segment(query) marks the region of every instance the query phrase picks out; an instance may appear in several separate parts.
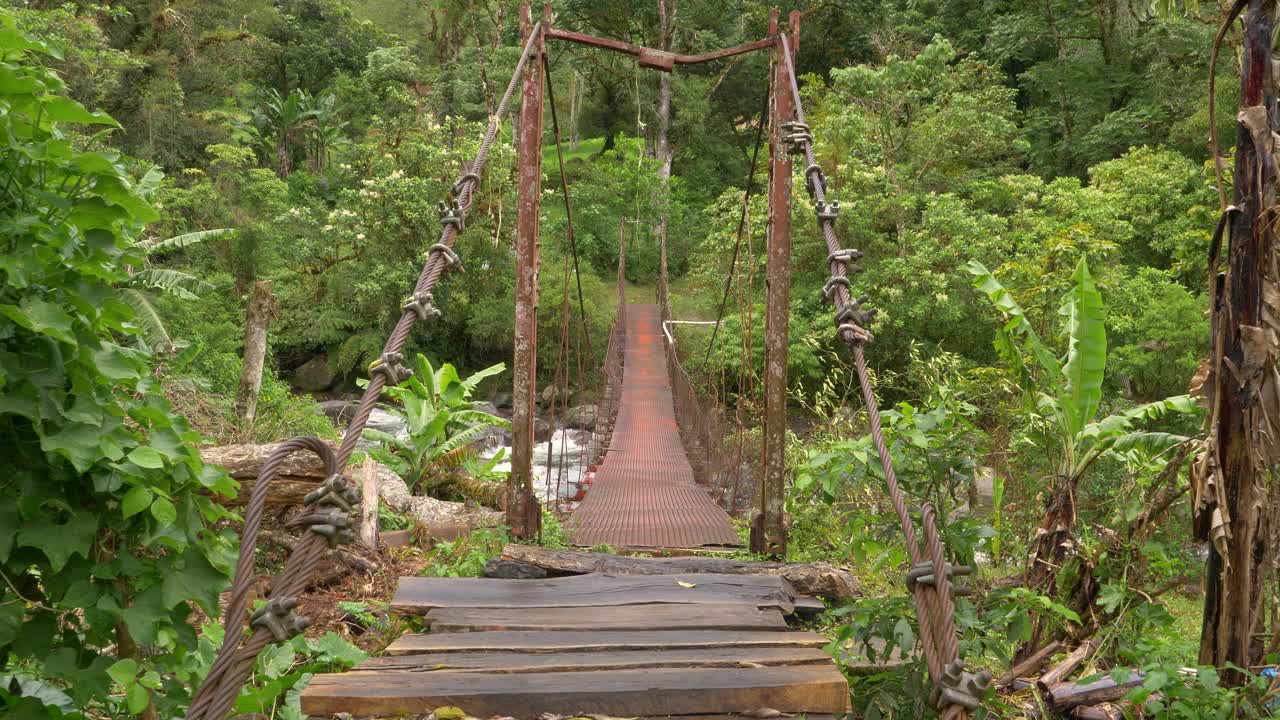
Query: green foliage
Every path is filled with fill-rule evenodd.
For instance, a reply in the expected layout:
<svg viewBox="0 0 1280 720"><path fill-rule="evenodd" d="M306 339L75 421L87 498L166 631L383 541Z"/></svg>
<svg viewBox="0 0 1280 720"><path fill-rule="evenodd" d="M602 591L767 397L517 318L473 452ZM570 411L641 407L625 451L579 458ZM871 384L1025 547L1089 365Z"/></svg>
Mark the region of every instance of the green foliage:
<svg viewBox="0 0 1280 720"><path fill-rule="evenodd" d="M510 541L505 528L477 528L456 540L438 542L431 551L428 557L429 563L420 574L424 576L437 577L481 577L485 563L490 559L499 555L504 545Z"/></svg>
<svg viewBox="0 0 1280 720"><path fill-rule="evenodd" d="M431 494L444 472L461 464L466 454L474 452L470 445L492 427L510 428L508 421L475 408L476 402L470 399L476 387L484 378L502 373L506 366L498 364L472 374L464 379L459 377L453 365L445 363L437 371L425 356L418 354L416 374L397 386L384 387L384 393L403 407L408 425L409 438L403 440L382 431L364 429L364 438L381 443L370 450L372 457L394 469L406 481L412 491Z"/></svg>
<svg viewBox="0 0 1280 720"><path fill-rule="evenodd" d="M120 154L82 149L78 131L117 123L67 97L63 83L40 62L58 54L53 48L17 30L12 13L0 12L0 138L12 151L1 156L6 224L0 263L0 390L0 431L7 439L0 507L0 657L60 691L25 698L27 712L59 715L59 707L109 709L108 688L119 677L135 678L119 711L138 715L153 703L165 715L179 714L186 691L176 669L197 641L187 620L196 606L216 615L218 589L226 584L231 542L209 526L226 515L208 493L232 494L235 486L225 474L203 465L194 445L200 438L164 399L146 351L126 346L143 332L117 289L144 257L138 241L142 225L157 218L142 189L154 176L135 182Z"/></svg>

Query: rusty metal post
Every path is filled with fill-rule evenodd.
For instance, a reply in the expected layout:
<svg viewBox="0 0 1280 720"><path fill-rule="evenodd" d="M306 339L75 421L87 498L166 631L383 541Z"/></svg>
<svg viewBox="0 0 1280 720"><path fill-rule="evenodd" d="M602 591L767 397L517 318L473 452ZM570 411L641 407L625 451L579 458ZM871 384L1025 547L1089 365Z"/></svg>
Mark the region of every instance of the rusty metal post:
<svg viewBox="0 0 1280 720"><path fill-rule="evenodd" d="M771 97L768 192L769 201L767 245L765 356L765 409L760 500L752 529L751 548L754 552L778 558L785 557L787 541L784 514L786 482L787 377L789 321L792 162L783 140L782 124L792 120L793 112L789 78L779 42L776 46L777 58L774 63ZM790 17L792 48L798 43L799 13L793 12ZM770 37L778 34L778 12L775 8L770 14L769 29Z"/></svg>
<svg viewBox="0 0 1280 720"><path fill-rule="evenodd" d="M526 538L536 537L540 531L541 511L533 491L532 456L536 410L536 368L542 120L543 111L542 64L545 42L540 38L536 42L535 57L527 64L523 80L521 111L518 132L518 189L515 249L516 253L515 326L513 372L512 461L506 519L515 537ZM529 5L523 4L520 11L521 37L527 39L533 28ZM549 21L550 9L544 9L544 30Z"/></svg>

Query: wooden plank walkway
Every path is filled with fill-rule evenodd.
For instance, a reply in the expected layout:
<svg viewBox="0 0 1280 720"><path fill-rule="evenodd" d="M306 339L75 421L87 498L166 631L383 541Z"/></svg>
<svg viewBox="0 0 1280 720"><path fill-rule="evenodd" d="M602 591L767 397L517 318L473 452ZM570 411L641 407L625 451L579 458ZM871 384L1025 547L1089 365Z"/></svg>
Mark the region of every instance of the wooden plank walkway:
<svg viewBox="0 0 1280 720"><path fill-rule="evenodd" d="M785 618L798 603L789 583L779 577L696 575L627 577L594 575L539 580L402 578L392 606L400 612L423 615L432 632L404 635L379 656L346 673L316 675L302 694L302 711L313 716L389 717L427 714L439 707L454 706L475 717L506 716L531 720L544 713L642 718L691 716L690 720L725 720L730 716L803 713L810 718L844 714L849 711L849 692L845 678L822 648L828 640L817 633L789 630Z"/></svg>
<svg viewBox="0 0 1280 720"><path fill-rule="evenodd" d="M620 404L609 447L586 496L567 524L573 543L582 547L604 544L617 548L692 548L706 546L735 546L741 544L728 516L696 482L677 429L658 306L633 304L627 307L627 336Z"/></svg>

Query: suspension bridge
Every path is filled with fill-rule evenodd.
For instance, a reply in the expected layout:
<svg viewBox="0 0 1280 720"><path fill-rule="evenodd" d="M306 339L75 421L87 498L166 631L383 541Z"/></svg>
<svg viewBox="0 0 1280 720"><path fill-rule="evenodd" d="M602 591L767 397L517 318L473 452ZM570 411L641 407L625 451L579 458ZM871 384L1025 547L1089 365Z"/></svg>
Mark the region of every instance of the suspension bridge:
<svg viewBox="0 0 1280 720"><path fill-rule="evenodd" d="M948 720L968 717L991 678L967 671L959 660L950 575L931 506L918 512L922 541L893 471L864 357L871 312L850 295L849 275L861 253L839 247L835 233L839 204L827 199L826 181L814 153L794 73L800 14L792 12L789 28L780 28L776 9L763 40L701 55L682 55L558 29L548 6L536 24L527 5L521 11L523 51L477 153L441 206L441 232L379 360L371 366L368 387L337 451L311 437L286 441L265 464L246 509L244 537L224 621L226 638L188 713L189 720L225 719L261 650L306 628L294 610L321 555L352 535L360 496L341 475L382 388L409 376L402 352L413 325L439 316L431 290L463 261L453 249L501 122L520 87L512 462L506 514L514 536L537 537L543 512L533 481L543 99L548 40L570 42L635 56L640 66L662 72L755 51L770 52L767 277L763 434L749 545L754 552L784 558L785 418L793 157L805 160L804 183L829 252L824 296L834 304L836 335L851 349L872 433L910 554L906 584L916 604L922 650L933 685L931 700ZM302 694L303 711L312 715L424 715L442 707L456 707L473 716L537 717L540 713L645 717L804 714L811 716L844 715L849 709L848 685L817 634L791 628L796 609L811 604L780 577L702 574L643 576L588 575L537 580L400 578L392 610L422 617L431 631L404 635L379 656L346 673L316 676ZM604 390L592 446L593 482L567 523L575 544L658 550L724 548L740 544L729 514L739 494L715 491L726 472L723 409L695 390L675 351L662 243L657 304L629 304L623 291L625 244L620 242L618 310L604 355ZM330 476L290 525L305 530L261 608L248 614L255 577L253 558L267 490L284 458L300 450L320 455ZM576 251L563 162L568 244Z"/></svg>

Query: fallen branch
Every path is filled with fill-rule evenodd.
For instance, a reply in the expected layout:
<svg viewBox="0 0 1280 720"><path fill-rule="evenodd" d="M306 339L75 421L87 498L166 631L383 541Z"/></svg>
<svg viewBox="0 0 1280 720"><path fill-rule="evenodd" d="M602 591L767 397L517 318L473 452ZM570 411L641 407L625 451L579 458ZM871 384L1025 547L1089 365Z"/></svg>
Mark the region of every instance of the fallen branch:
<svg viewBox="0 0 1280 720"><path fill-rule="evenodd" d="M1091 683L1083 684L1060 684L1050 689L1047 695L1055 710L1062 712L1080 706L1089 706L1119 701L1132 690L1142 685L1143 674L1135 671L1130 673L1126 681L1118 682L1109 676Z"/></svg>
<svg viewBox="0 0 1280 720"><path fill-rule="evenodd" d="M1007 687L1017 679L1027 677L1037 672L1054 655L1061 651L1064 646L1062 642L1055 640L1045 646L1035 653L1012 666L1009 671L999 678L995 683L997 687Z"/></svg>
<svg viewBox="0 0 1280 720"><path fill-rule="evenodd" d="M1039 678L1037 685L1042 695L1046 696L1050 695L1053 688L1061 684L1093 655L1100 644L1095 640L1087 640L1074 650L1061 662Z"/></svg>

